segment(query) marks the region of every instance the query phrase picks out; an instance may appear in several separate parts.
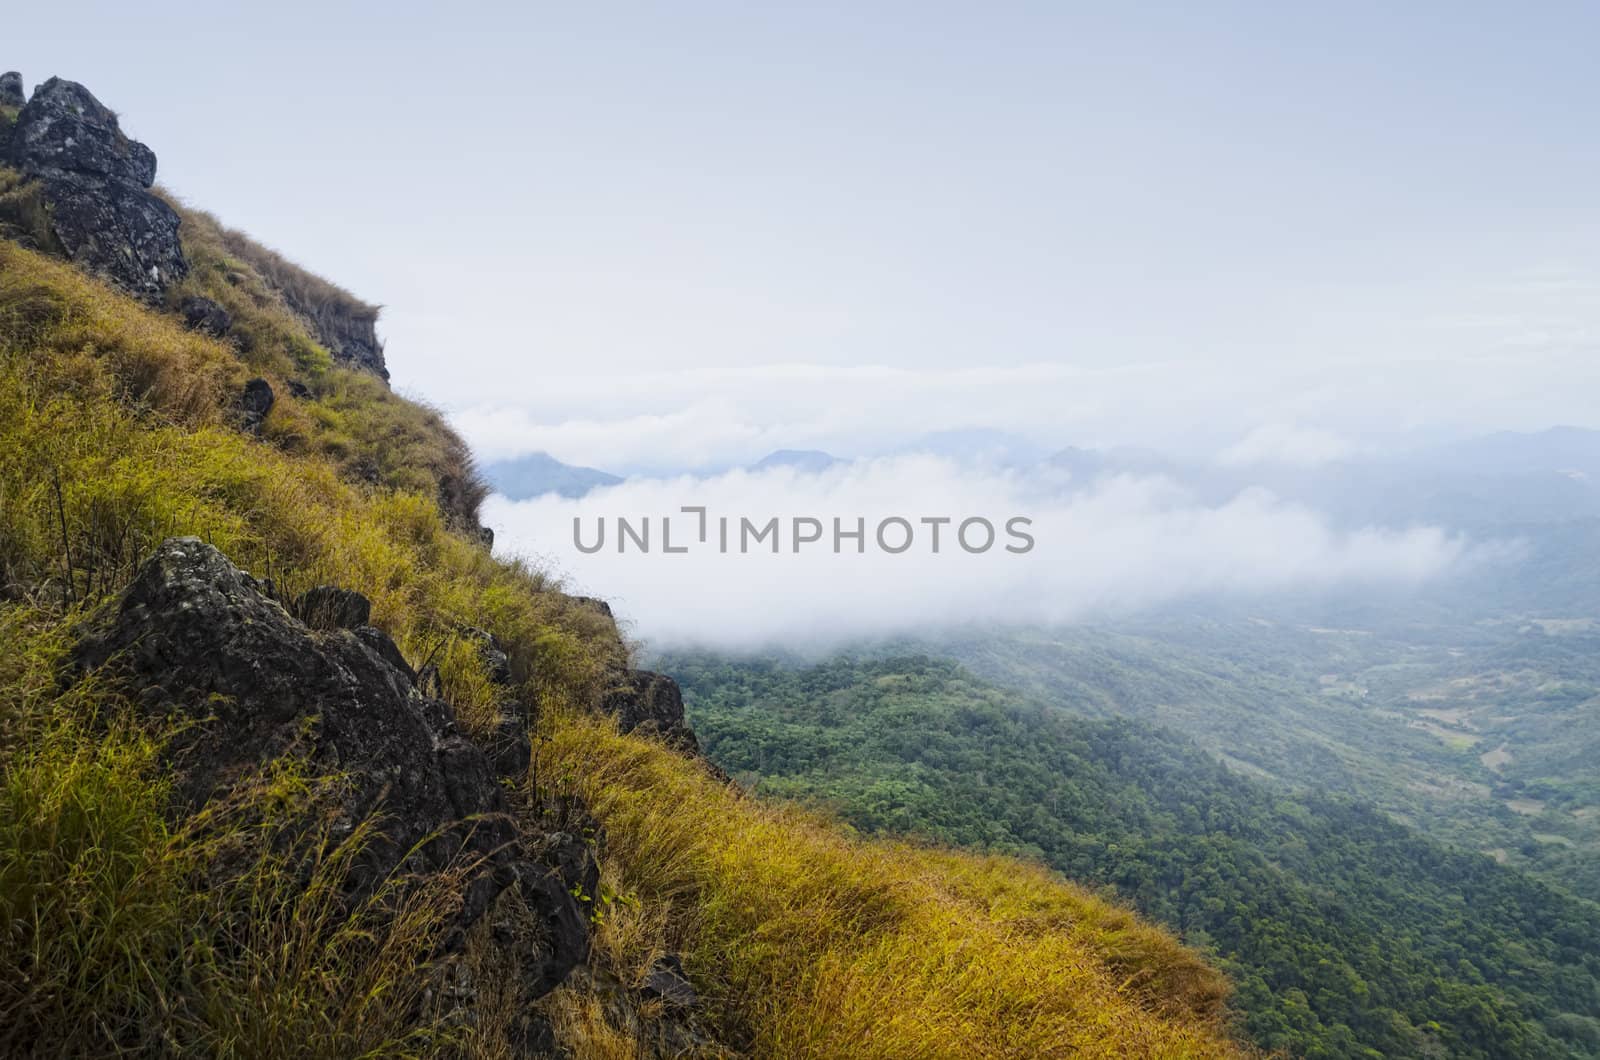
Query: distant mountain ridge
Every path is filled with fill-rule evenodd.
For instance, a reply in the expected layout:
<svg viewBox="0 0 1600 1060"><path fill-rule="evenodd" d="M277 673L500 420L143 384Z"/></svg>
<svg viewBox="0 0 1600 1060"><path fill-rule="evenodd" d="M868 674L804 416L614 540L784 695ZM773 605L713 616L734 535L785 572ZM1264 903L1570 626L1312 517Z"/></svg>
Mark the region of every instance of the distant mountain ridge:
<svg viewBox="0 0 1600 1060"><path fill-rule="evenodd" d="M482 469L482 474L496 492L513 500L525 500L551 494L573 499L584 496L592 490L621 483L624 478L597 469L566 464L541 451L510 459L488 463Z"/></svg>
<svg viewBox="0 0 1600 1060"><path fill-rule="evenodd" d="M791 468L806 473L819 473L845 461L821 450L804 450L782 449L771 453L749 466L749 470L758 472L781 467Z"/></svg>

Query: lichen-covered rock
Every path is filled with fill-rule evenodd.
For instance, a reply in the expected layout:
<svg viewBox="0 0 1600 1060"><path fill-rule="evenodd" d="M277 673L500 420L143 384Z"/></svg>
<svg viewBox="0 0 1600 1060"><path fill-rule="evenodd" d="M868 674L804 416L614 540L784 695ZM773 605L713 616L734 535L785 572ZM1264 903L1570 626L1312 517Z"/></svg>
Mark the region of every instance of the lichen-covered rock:
<svg viewBox="0 0 1600 1060"><path fill-rule="evenodd" d="M511 817L492 764L483 751L457 729L449 704L422 696L392 659L392 645L376 629L310 629L261 592L259 583L198 538L169 539L139 571L109 628L79 643L77 665L123 683L148 714L183 722L167 750L175 777L176 813L190 813L286 753L299 754L316 773L339 774L334 834L348 834L361 820L374 820L382 835L364 851L348 886L358 896L393 874L463 871L465 882L451 937L457 939L509 892L533 914L536 930L517 939L526 995L532 999L553 988L587 953L588 920L572 890L587 879L593 852L567 850L570 838L561 833L526 835Z"/></svg>
<svg viewBox="0 0 1600 1060"><path fill-rule="evenodd" d="M374 627L366 625L358 625L352 629L353 634L372 651L402 674L410 685L415 686L417 682L417 676L413 668L408 664L400 650L388 634Z"/></svg>
<svg viewBox="0 0 1600 1060"><path fill-rule="evenodd" d="M148 147L123 135L116 116L79 83L53 78L38 87L18 115L5 149L6 161L29 179L40 181L48 206L51 232L68 257L81 266L104 276L136 295L154 300L170 284L186 275L188 268L178 237L179 218L168 204L149 191L156 175L156 157Z"/></svg>

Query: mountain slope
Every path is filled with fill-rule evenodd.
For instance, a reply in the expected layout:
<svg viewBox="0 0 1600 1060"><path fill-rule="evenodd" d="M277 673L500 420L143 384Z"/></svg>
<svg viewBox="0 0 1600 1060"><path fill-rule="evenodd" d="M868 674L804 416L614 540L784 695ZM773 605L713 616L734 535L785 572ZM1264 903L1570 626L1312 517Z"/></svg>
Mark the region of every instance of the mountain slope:
<svg viewBox="0 0 1600 1060"><path fill-rule="evenodd" d="M745 800L692 753L672 723L670 680L634 671L607 610L488 552L476 520L477 481L465 448L439 417L388 390L366 306L200 213L171 205L186 262L129 295L43 252L0 240L0 671L0 910L11 935L0 956L0 1049L10 1055L571 1055L1226 1056L1242 1052L1221 1027L1226 980L1169 936L1035 865L866 840L800 812ZM0 171L6 231L49 251L59 202L28 172ZM166 222L144 192L155 161L98 110L87 140L138 162L138 180L112 191ZM394 817L414 796L430 808L427 820ZM19 117L1 110L9 140Z"/></svg>

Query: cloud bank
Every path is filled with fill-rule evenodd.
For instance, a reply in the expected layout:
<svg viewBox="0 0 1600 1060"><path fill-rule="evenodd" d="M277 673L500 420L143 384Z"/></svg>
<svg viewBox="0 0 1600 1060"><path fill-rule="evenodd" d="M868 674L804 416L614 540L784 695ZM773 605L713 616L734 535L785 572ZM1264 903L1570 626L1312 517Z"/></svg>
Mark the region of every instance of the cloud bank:
<svg viewBox="0 0 1600 1060"><path fill-rule="evenodd" d="M638 636L658 647L682 642L751 647L769 642L828 641L960 626L1059 622L1164 603L1199 594L1306 590L1351 583L1405 584L1440 575L1463 557L1465 543L1435 528L1334 530L1316 513L1253 488L1210 506L1164 477L1105 477L1071 493L1047 477L965 467L934 457L910 456L856 462L813 475L782 468L699 477L634 479L575 500L549 496L515 503L497 495L485 504L484 521L496 530L499 551L527 556L566 577L572 590L604 596ZM952 531L977 518L996 526L996 543L982 552L963 549ZM1023 553L1005 527L1020 516L1034 545ZM758 529L777 519L777 540L740 535L743 519ZM588 555L574 543L574 519L585 547L592 548L602 521L608 527L604 547ZM859 526L866 530L861 543L847 536L836 554L832 534ZM682 512L685 506L706 509L706 540L701 540L699 514ZM727 518L731 531L726 551L719 543L719 520ZM635 531L619 551L618 518ZM641 550L637 532L648 523L650 551ZM982 527L974 524L969 543L982 542ZM942 532L937 552L932 546L935 524Z"/></svg>

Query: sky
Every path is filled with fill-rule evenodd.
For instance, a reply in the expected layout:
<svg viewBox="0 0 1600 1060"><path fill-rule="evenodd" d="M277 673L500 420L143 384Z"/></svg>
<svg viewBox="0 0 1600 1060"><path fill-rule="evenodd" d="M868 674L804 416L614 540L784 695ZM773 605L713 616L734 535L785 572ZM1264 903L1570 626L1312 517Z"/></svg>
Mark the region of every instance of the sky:
<svg viewBox="0 0 1600 1060"><path fill-rule="evenodd" d="M716 500L756 511L787 489L798 507L944 504L976 510L1031 488L956 466L906 465L896 453L929 431L1007 430L1041 449L1138 444L1228 466L1312 466L1443 438L1565 424L1600 427L1600 144L1593 121L1600 108L1600 7L1591 4L1275 3L352 4L128 4L23 5L8 13L1 67L20 69L29 87L53 74L85 82L158 157L164 186L376 304L395 387L443 408L485 461L533 451L635 477L614 510L644 510L686 470L714 475ZM1382 528L1346 537L1266 496L1208 508L1142 480L1086 508L1041 507L1072 548L1141 540L1151 561L1109 583L1051 572L1052 613L1174 582L1281 586L1320 568L1402 579L1447 569L1463 546L1441 528ZM683 597L684 575L640 577L569 553L557 563L661 616ZM782 447L872 458L850 475L807 482L724 473ZM790 622L833 621L859 579L847 566L820 580L791 563L781 584L742 572L744 584L816 601ZM505 548L555 549L572 512L558 503L493 502ZM878 570L874 593L928 611L911 562ZM987 559L950 609L1015 575ZM1239 532L1203 555L1184 544L1203 523ZM732 605L706 629L742 622Z"/></svg>
<svg viewBox="0 0 1600 1060"><path fill-rule="evenodd" d="M1134 443L1222 451L1270 425L1360 439L1595 422L1600 316L1600 139L1594 136L1600 8L1558 4L837 4L270 5L76 4L72 19L38 4L8 14L4 64L31 84L55 73L86 82L158 153L163 184L375 303L397 387L445 407L486 458L543 449L566 461L634 473L737 463L783 446L872 454L923 431L982 426L1017 430L1047 447Z"/></svg>

